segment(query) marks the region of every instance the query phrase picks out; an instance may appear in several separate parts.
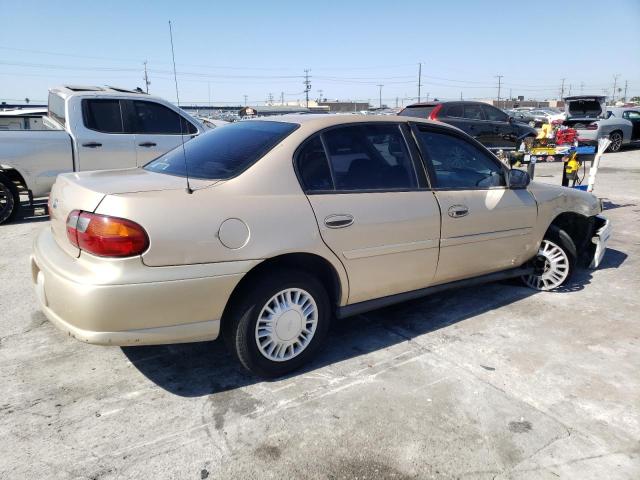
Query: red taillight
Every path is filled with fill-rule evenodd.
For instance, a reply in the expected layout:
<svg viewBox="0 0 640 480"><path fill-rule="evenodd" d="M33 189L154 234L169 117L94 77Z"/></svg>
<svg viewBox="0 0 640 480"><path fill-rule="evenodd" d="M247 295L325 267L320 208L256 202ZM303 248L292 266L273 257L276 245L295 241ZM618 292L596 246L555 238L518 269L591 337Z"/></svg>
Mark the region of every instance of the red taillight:
<svg viewBox="0 0 640 480"><path fill-rule="evenodd" d="M437 120L439 113L443 106L442 104L437 104L439 105L436 105L434 109L433 109L428 117L429 120Z"/></svg>
<svg viewBox="0 0 640 480"><path fill-rule="evenodd" d="M125 257L138 255L144 252L149 245L148 237L144 229L135 222L120 218L74 210L69 214L66 227L69 240L74 246L95 255L109 257Z"/></svg>
<svg viewBox="0 0 640 480"><path fill-rule="evenodd" d="M591 123L584 128L587 130L597 130L598 128L598 124L596 123Z"/></svg>

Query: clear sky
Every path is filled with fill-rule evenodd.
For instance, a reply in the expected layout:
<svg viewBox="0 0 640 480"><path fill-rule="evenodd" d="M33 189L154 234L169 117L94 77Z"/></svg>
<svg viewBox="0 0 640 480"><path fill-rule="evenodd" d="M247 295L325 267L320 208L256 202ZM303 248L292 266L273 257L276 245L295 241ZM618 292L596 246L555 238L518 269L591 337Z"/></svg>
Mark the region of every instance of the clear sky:
<svg viewBox="0 0 640 480"><path fill-rule="evenodd" d="M615 74L622 89L628 80L629 96L640 95L640 0L490 1L347 0L249 1L58 1L0 0L0 100L45 101L47 88L59 84L107 84L128 87L142 86L143 60L148 60L150 91L175 102L168 23L172 19L181 103L233 102L240 105L247 94L250 103L264 102L270 92L277 101L283 91L288 102L302 97L304 69L310 69L312 99L321 94L328 99L360 99L377 104L381 83L383 102L393 106L397 97L416 97L418 61L423 63L422 97L455 98L496 98L498 75L503 75L501 97L523 95L528 98L557 98L564 77L566 93L611 94Z"/></svg>

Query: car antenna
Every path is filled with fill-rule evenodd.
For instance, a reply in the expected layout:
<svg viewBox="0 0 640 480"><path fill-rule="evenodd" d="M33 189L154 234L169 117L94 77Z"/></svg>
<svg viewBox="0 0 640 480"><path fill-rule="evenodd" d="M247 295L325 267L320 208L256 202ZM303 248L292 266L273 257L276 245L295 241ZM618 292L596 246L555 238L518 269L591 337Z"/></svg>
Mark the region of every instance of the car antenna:
<svg viewBox="0 0 640 480"><path fill-rule="evenodd" d="M193 190L190 186L189 176L188 169L188 164L186 154L184 137L183 124L184 123L181 116L179 116L180 128L181 140L184 162L185 167L186 185L187 183L186 190L187 194L192 194ZM176 69L174 47L172 31L172 24L170 19L169 21L169 26L173 67L174 78L178 108L180 104L178 86Z"/></svg>

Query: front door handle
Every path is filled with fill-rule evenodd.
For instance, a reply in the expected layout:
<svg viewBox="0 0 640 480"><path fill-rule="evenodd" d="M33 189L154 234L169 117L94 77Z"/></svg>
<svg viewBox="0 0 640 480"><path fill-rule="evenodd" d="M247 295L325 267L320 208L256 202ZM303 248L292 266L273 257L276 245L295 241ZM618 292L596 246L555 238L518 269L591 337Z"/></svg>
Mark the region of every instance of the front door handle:
<svg viewBox="0 0 640 480"><path fill-rule="evenodd" d="M154 147L158 144L151 142L145 142L137 144L142 147L148 147L146 148L153 147Z"/></svg>
<svg viewBox="0 0 640 480"><path fill-rule="evenodd" d="M82 144L83 147L94 148L102 147L102 144L97 142L90 142Z"/></svg>
<svg viewBox="0 0 640 480"><path fill-rule="evenodd" d="M346 214L333 214L326 217L324 221L325 225L329 228L335 229L348 227L354 223L354 219L352 215Z"/></svg>
<svg viewBox="0 0 640 480"><path fill-rule="evenodd" d="M458 218L466 216L469 212L469 208L467 206L463 205L452 205L448 210L448 215L453 218Z"/></svg>

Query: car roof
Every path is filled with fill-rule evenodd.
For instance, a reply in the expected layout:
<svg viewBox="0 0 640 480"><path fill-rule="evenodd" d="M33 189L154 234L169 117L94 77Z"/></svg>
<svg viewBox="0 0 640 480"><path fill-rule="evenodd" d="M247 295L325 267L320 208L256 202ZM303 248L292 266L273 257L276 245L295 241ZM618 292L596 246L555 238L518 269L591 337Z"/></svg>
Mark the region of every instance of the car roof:
<svg viewBox="0 0 640 480"><path fill-rule="evenodd" d="M459 129L443 123L425 119L404 116L392 115L364 115L360 114L346 115L324 114L286 114L263 117L259 117L254 119L242 120L243 121L272 121L292 123L307 127L320 129L338 125L342 125L354 123L388 123L392 122L403 123L412 122L436 125L457 130Z"/></svg>
<svg viewBox="0 0 640 480"><path fill-rule="evenodd" d="M63 85L51 88L50 92L54 93L66 99L75 96L92 96L107 97L111 96L116 97L138 97L148 99L152 98L157 100L159 97L153 97L146 93L134 90L124 88L109 86L93 86L71 85Z"/></svg>
<svg viewBox="0 0 640 480"><path fill-rule="evenodd" d="M480 105L493 106L486 102L466 100L451 100L449 101L439 101L421 102L408 105L404 108L413 108L427 106L447 105L454 104L469 104Z"/></svg>

